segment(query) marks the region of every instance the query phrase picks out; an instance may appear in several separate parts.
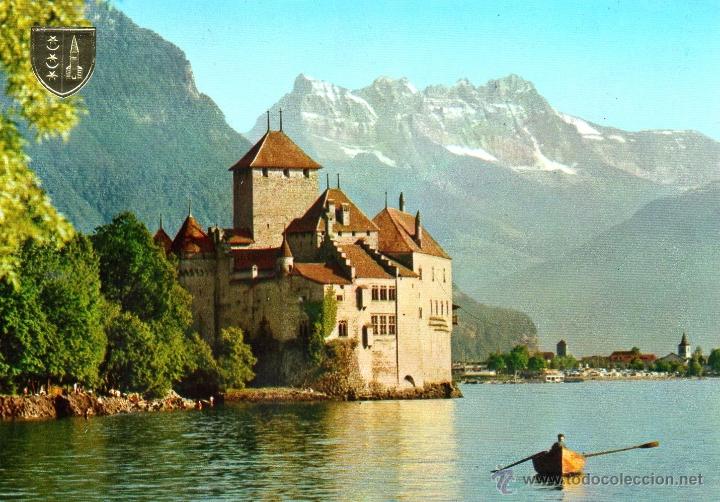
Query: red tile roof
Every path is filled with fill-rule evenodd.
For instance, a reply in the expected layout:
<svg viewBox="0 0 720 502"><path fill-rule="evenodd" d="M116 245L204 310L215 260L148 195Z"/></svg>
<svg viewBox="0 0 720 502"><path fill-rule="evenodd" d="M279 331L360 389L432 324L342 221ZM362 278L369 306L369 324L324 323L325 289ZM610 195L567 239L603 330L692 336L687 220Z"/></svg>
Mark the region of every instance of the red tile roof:
<svg viewBox="0 0 720 502"><path fill-rule="evenodd" d="M323 217L329 201L334 203L336 212L333 227L333 232L378 232L378 227L339 189L326 189L310 207L302 217L294 219L287 228L287 232L294 233L318 232L326 230ZM338 218L342 210L342 204L348 204L349 208L349 224L345 225L341 224Z"/></svg>
<svg viewBox="0 0 720 502"><path fill-rule="evenodd" d="M422 224L422 235L421 246L414 240L415 234L415 216L392 208L384 208L372 221L380 228L379 241L379 248L382 253L389 254L403 254L415 252L450 259L450 257L432 237Z"/></svg>
<svg viewBox="0 0 720 502"><path fill-rule="evenodd" d="M393 276L386 272L381 265L376 262L374 258L369 255L360 245L354 244L344 244L339 246L341 250L347 257L350 261L350 263L355 269L356 277L365 278L392 279Z"/></svg>
<svg viewBox="0 0 720 502"><path fill-rule="evenodd" d="M348 285L353 283L341 274L343 273L339 266L333 263L326 264L324 263L296 263L291 274L303 277L314 282L322 284L329 284Z"/></svg>
<svg viewBox="0 0 720 502"><path fill-rule="evenodd" d="M188 215L172 242L171 249L176 254L181 252L188 253L210 253L214 251L214 245L211 238L203 231L198 223L192 215Z"/></svg>
<svg viewBox="0 0 720 502"><path fill-rule="evenodd" d="M161 226L153 237L154 242L162 247L166 253L170 252L172 245L172 240L164 230Z"/></svg>
<svg viewBox="0 0 720 502"><path fill-rule="evenodd" d="M253 249L239 249L231 251L234 261L234 270L248 270L254 265L258 266L258 270L271 270L275 268L277 259L280 252L280 248L257 248Z"/></svg>
<svg viewBox="0 0 720 502"><path fill-rule="evenodd" d="M656 356L653 354L640 354L630 351L614 351L609 357L610 361L617 362L630 362L636 358L638 358L643 361L650 362L655 360Z"/></svg>
<svg viewBox="0 0 720 502"><path fill-rule="evenodd" d="M238 161L229 170L244 168L274 168L309 169L318 169L322 167L310 157L282 131L269 131Z"/></svg>
<svg viewBox="0 0 720 502"><path fill-rule="evenodd" d="M232 245L248 245L254 243L254 238L253 240L252 235L248 230L231 228L229 229L224 229L224 233L227 239L228 244Z"/></svg>

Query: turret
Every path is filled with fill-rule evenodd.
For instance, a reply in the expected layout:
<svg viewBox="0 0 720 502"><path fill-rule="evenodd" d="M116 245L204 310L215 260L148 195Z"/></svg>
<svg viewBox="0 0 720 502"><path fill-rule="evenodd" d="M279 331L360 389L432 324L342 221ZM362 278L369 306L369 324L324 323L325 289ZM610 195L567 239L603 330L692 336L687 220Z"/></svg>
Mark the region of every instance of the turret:
<svg viewBox="0 0 720 502"><path fill-rule="evenodd" d="M287 275L292 271L294 264L294 258L293 256L285 234L283 234L283 239L278 256L276 260L276 268L278 272L282 275Z"/></svg>
<svg viewBox="0 0 720 502"><path fill-rule="evenodd" d="M423 230L421 224L421 217L419 209L416 214L415 221L415 230L414 239L418 245L418 246L422 246Z"/></svg>

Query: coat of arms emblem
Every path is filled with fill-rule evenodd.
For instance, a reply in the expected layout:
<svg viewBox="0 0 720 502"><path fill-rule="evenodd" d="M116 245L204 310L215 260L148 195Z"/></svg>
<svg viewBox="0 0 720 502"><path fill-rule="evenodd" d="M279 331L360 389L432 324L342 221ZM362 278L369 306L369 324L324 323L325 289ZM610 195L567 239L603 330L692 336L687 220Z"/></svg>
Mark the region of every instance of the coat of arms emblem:
<svg viewBox="0 0 720 502"><path fill-rule="evenodd" d="M43 86L53 93L61 97L67 97L79 91L89 80L93 72L95 64L96 31L95 27L31 27L31 60L34 73Z"/></svg>

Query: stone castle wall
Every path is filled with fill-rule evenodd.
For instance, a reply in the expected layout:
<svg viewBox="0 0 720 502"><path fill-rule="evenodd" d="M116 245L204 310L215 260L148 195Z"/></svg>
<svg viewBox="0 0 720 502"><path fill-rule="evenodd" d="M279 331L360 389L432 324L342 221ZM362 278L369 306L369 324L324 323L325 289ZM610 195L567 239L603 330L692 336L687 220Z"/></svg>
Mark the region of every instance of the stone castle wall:
<svg viewBox="0 0 720 502"><path fill-rule="evenodd" d="M293 219L302 216L318 197L317 170L283 169L274 168L268 169L252 169L252 223L253 235L255 242L253 246L257 248L278 247L282 242L282 236L285 229Z"/></svg>

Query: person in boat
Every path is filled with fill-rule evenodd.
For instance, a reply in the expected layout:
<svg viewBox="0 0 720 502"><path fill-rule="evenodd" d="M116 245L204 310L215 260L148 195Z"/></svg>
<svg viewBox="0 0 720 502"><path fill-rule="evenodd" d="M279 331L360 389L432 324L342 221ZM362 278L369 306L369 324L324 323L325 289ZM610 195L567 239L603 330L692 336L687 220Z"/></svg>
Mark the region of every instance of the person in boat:
<svg viewBox="0 0 720 502"><path fill-rule="evenodd" d="M564 434L558 434L557 439L557 441L552 445L551 450L555 450L566 447L565 442L565 438Z"/></svg>

